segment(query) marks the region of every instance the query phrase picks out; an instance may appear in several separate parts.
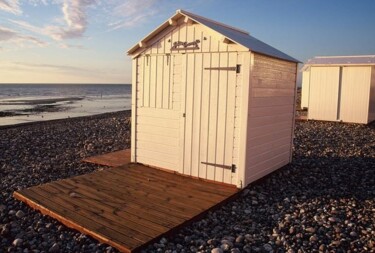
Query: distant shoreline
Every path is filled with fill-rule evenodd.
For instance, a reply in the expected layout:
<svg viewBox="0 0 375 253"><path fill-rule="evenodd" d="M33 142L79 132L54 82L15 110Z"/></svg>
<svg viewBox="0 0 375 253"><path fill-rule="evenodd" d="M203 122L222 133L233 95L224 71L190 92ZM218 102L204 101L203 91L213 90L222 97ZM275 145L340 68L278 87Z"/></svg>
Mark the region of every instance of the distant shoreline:
<svg viewBox="0 0 375 253"><path fill-rule="evenodd" d="M122 110L120 111L110 112L97 114L93 115L84 116L68 118L54 119L50 120L38 121L21 123L9 125L0 125L0 130L4 129L19 128L17 127L32 126L46 124L55 123L62 122L60 123L65 123L75 121L79 121L83 119L87 119L89 120L93 119L97 119L110 116L112 115L115 116L119 114L120 113L124 113L129 116L130 116L130 114L131 110Z"/></svg>

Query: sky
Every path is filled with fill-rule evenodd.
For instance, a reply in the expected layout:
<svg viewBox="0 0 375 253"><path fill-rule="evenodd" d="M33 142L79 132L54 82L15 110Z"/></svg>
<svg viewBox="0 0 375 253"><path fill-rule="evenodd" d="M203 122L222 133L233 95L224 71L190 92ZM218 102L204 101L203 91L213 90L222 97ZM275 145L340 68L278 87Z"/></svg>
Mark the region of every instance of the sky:
<svg viewBox="0 0 375 253"><path fill-rule="evenodd" d="M126 51L175 13L178 8L248 31L253 36L303 62L315 56L334 55L375 55L375 0L369 0L253 0L135 0L0 0L0 83L131 83L131 58L127 56Z"/></svg>

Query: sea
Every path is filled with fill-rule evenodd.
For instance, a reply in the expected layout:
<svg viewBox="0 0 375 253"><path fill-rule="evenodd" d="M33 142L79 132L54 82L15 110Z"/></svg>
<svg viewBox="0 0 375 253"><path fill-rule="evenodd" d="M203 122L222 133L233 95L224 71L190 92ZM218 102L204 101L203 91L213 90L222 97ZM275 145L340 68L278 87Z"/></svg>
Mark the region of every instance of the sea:
<svg viewBox="0 0 375 253"><path fill-rule="evenodd" d="M23 123L50 120L86 116L131 109L131 85L127 84L0 84L0 126L11 125Z"/></svg>

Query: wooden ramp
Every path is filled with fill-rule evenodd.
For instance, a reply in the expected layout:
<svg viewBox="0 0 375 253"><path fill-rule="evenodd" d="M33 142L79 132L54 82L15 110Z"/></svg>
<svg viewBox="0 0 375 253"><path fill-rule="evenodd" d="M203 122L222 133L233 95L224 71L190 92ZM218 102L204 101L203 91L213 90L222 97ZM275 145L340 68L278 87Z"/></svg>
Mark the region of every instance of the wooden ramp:
<svg viewBox="0 0 375 253"><path fill-rule="evenodd" d="M125 149L127 150L122 150L105 154L86 158L81 161L91 163L102 165L113 167L116 167L130 163L130 149Z"/></svg>
<svg viewBox="0 0 375 253"><path fill-rule="evenodd" d="M146 245L155 241L177 229L234 196L239 191L234 187L191 178L167 172L136 164L130 164L119 168L113 168L67 179L57 181L21 190L14 193L14 197L26 203L32 207L60 221L69 227L76 229L116 248L124 252L137 252Z"/></svg>

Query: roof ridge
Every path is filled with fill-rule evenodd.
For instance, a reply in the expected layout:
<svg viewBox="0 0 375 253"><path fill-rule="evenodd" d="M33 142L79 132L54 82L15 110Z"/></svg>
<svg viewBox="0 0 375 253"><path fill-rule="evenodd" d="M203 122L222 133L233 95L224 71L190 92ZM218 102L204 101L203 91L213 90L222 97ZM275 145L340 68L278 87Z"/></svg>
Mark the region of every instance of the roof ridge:
<svg viewBox="0 0 375 253"><path fill-rule="evenodd" d="M231 26L225 24L208 18L202 16L189 12L186 11L181 9L179 9L175 12L178 13L192 17L194 20L194 16L205 20L216 24L224 27L241 33L246 35L250 35L251 34L247 31Z"/></svg>

